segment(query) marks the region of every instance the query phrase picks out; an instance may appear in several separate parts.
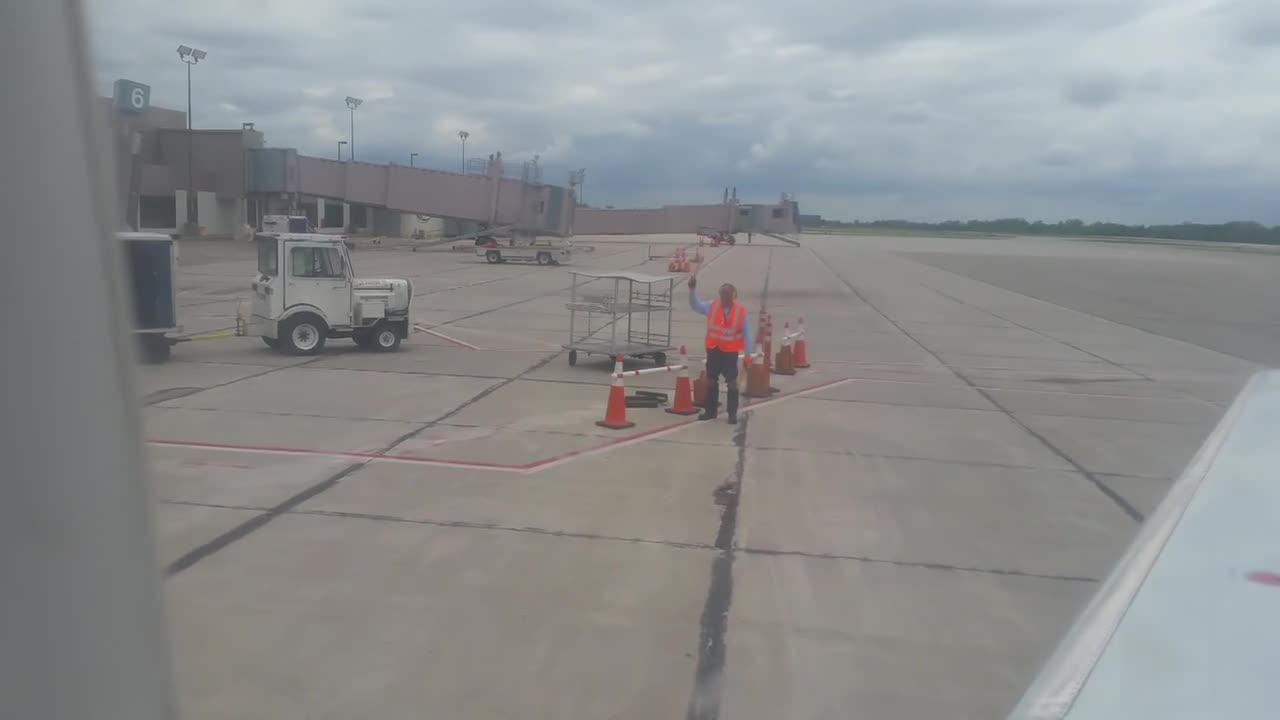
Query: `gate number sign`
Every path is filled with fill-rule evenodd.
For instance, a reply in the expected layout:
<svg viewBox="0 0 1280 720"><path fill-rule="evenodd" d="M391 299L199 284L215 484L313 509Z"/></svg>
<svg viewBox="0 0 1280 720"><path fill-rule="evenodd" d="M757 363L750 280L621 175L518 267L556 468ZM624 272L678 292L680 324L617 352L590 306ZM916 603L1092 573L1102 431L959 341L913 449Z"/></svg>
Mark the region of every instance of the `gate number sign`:
<svg viewBox="0 0 1280 720"><path fill-rule="evenodd" d="M124 79L115 80L113 95L113 106L115 110L123 112L136 113L144 112L149 106L151 88L147 85Z"/></svg>

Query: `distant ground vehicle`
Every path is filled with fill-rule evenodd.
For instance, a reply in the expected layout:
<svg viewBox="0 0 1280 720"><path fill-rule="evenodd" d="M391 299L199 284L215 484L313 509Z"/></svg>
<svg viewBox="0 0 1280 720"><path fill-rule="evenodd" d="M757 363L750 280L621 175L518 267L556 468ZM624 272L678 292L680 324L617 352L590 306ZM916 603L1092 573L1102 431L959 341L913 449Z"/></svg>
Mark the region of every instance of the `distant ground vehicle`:
<svg viewBox="0 0 1280 720"><path fill-rule="evenodd" d="M513 238L509 244L503 244L499 241L492 239L476 249L477 256L485 257L486 261L492 264L502 263L510 261L521 262L535 262L540 265L556 265L571 263L573 251L572 241L568 239L553 239L542 242L527 239Z"/></svg>
<svg viewBox="0 0 1280 720"><path fill-rule="evenodd" d="M701 237L709 239L712 246L717 246L723 243L730 245L736 245L736 238L732 233L704 226L698 229L697 234Z"/></svg>
<svg viewBox="0 0 1280 720"><path fill-rule="evenodd" d="M272 215L263 215L261 222L264 233L311 233L314 229L307 216Z"/></svg>
<svg viewBox="0 0 1280 720"><path fill-rule="evenodd" d="M176 291L176 268L177 250L174 239L164 234L137 232L116 232L115 237L123 249L124 262L129 278L130 297L133 311L134 332L138 339L141 358L145 363L156 364L169 360L172 345L177 341L172 335L181 331L177 316Z"/></svg>
<svg viewBox="0 0 1280 720"><path fill-rule="evenodd" d="M406 279L376 278L355 278L345 237L303 233L260 233L255 236L258 261L258 275L252 283L253 294L248 318L238 312L237 328L239 335L260 336L269 347L297 355L313 355L321 352L327 339L350 337L362 348L377 351L395 351L411 331L409 312L413 285Z"/></svg>
<svg viewBox="0 0 1280 720"><path fill-rule="evenodd" d="M316 229L306 216L290 215L264 215L261 220L262 232L273 234L289 233L300 234L315 233ZM349 240L344 237L344 243L348 248L353 249L355 245Z"/></svg>

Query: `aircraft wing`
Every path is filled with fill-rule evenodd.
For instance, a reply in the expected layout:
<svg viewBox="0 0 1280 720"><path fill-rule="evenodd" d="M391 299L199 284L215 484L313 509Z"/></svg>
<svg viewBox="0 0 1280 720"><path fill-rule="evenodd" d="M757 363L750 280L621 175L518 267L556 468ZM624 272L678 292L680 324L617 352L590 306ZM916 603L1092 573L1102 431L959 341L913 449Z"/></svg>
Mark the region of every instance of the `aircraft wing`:
<svg viewBox="0 0 1280 720"><path fill-rule="evenodd" d="M1260 373L1249 382L1079 618L1010 716L1012 720L1094 720L1103 718L1232 719L1277 717L1276 669L1280 667L1280 370Z"/></svg>

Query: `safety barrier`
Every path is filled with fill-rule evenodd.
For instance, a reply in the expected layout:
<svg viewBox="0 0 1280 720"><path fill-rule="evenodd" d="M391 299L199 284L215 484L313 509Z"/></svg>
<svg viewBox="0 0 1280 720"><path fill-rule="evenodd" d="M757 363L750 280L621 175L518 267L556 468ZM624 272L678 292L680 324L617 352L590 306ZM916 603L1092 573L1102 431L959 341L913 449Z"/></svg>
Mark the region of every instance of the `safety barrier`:
<svg viewBox="0 0 1280 720"><path fill-rule="evenodd" d="M704 357L693 358L703 361L704 366L695 380L690 380L691 361L685 347L680 346L680 363L625 371L622 356L617 356L611 382L609 398L604 419L595 424L612 429L623 429L635 426L626 417L627 408L656 407L667 402L666 394L638 390L634 396L627 397L624 382L625 377L641 377L653 374L677 372L671 407L664 412L681 415L691 415L697 412L696 408L704 407L709 386ZM768 313L761 313L761 333L755 351L738 353L745 366L739 381L743 386L742 395L755 399L767 398L780 391L769 383L772 375L794 376L798 370L809 367L803 318L798 319L797 331L791 332L789 322L784 323L780 350L771 358L772 320Z"/></svg>

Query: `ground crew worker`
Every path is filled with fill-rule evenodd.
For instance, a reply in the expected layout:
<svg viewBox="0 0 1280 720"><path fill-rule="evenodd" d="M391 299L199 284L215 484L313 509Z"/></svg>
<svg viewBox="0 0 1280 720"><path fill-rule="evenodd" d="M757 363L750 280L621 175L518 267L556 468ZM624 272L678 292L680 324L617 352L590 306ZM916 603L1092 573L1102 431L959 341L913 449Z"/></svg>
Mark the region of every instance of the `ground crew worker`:
<svg viewBox="0 0 1280 720"><path fill-rule="evenodd" d="M723 374L727 387L727 414L729 424L736 424L739 396L737 380L739 353L753 347L751 331L744 306L736 302L736 289L732 284L726 283L720 286L717 299L708 304L699 299L696 292L696 278L691 275L688 282L690 306L693 310L707 317L707 328L705 341L707 378L707 390L704 412L699 416L699 420L711 420L717 418L719 401L719 378Z"/></svg>

